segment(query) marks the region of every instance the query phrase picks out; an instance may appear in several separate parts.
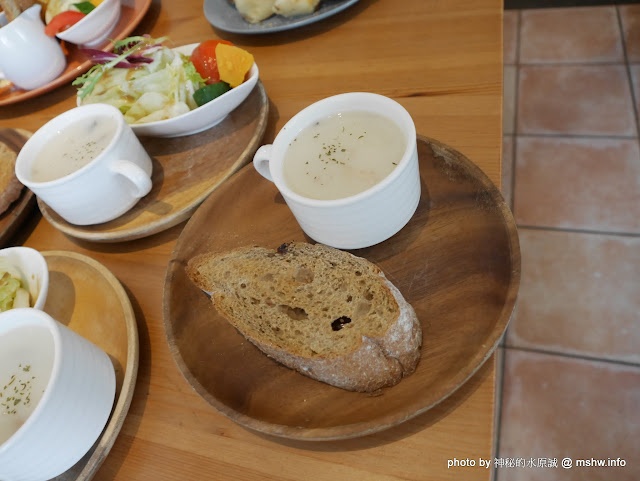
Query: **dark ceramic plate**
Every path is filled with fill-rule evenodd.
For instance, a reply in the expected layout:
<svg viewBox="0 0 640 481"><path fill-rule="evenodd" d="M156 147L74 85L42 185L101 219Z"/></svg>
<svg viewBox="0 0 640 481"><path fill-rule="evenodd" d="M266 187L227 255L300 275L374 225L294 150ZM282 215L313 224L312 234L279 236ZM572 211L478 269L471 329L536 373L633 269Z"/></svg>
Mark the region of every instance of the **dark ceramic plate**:
<svg viewBox="0 0 640 481"><path fill-rule="evenodd" d="M335 14L354 4L359 0L322 0L317 11L312 14L290 18L275 15L257 24L251 24L245 20L228 0L204 0L204 14L208 21L216 28L233 33L248 34L260 34L281 31L296 28L313 23Z"/></svg>

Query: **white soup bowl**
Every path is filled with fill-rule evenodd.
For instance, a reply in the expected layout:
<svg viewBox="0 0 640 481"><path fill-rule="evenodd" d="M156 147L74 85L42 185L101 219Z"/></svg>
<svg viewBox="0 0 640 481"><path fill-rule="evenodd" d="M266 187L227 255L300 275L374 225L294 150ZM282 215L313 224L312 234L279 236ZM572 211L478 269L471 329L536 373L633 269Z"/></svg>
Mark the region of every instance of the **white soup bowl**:
<svg viewBox="0 0 640 481"><path fill-rule="evenodd" d="M354 249L368 247L386 240L401 230L415 213L421 193L415 125L409 113L398 103L388 97L371 93L356 92L342 94L324 99L309 106L290 119L276 136L273 144L260 147L254 156L253 163L257 171L268 180L274 182L304 232L315 241L340 249ZM348 111L369 112L381 115L394 122L405 137L406 148L396 167L382 180L370 188L352 196L333 200L321 200L305 197L294 192L285 181L283 163L288 147L302 130L324 118Z"/></svg>
<svg viewBox="0 0 640 481"><path fill-rule="evenodd" d="M118 109L110 105L102 104L92 104L67 111L51 120L33 134L20 151L16 160L15 171L18 180L31 190L50 207L69 223L77 225L91 225L106 222L116 218L128 211L151 190L152 161ZM96 119L102 117L111 119L116 125L113 137L103 151L85 165L65 176L50 181L38 181L33 178L32 167L38 156L45 152L51 155L51 161L64 162L62 158L47 150L56 136L62 135L64 131L80 123L87 124Z"/></svg>
<svg viewBox="0 0 640 481"><path fill-rule="evenodd" d="M19 308L0 313L0 343L11 335L11 341L27 347L34 338L34 332L44 333L48 350L53 349L52 364L49 377L40 400L21 426L0 445L0 479L4 481L44 481L57 476L69 469L86 454L98 438L109 418L115 397L115 374L113 366L107 354L90 342L41 311L31 308ZM12 351L16 365L8 370L0 368L0 373L8 377L14 368L18 377L24 377L22 370L27 362L29 373L37 372L38 366L30 360L21 359L29 349ZM7 384L11 380L1 379L0 383ZM13 350L9 347L2 355Z"/></svg>

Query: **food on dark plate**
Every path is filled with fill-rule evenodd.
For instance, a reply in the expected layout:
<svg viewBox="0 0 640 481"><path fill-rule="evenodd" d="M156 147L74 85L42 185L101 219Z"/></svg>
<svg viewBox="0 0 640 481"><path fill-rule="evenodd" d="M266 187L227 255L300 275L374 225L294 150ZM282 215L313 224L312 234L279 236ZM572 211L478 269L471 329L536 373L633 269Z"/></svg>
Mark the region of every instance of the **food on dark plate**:
<svg viewBox="0 0 640 481"><path fill-rule="evenodd" d="M230 0L230 3L234 4L241 16L250 23L255 24L265 20L274 15L280 15L284 17L291 17L312 14L318 7L320 0Z"/></svg>

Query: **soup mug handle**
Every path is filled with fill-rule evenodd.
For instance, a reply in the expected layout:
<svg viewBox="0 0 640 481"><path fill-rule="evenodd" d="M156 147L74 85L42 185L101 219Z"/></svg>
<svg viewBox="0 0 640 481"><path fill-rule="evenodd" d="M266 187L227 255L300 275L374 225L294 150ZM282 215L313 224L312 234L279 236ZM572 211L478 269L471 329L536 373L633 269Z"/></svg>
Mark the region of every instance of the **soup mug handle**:
<svg viewBox="0 0 640 481"><path fill-rule="evenodd" d="M152 182L150 177L142 168L130 161L126 160L118 160L113 163L110 168L114 172L122 175L131 181L136 188L136 197L140 198L149 193L152 187Z"/></svg>
<svg viewBox="0 0 640 481"><path fill-rule="evenodd" d="M273 145L271 144L260 146L256 152L253 159L253 164L256 170L264 177L269 181L274 182L270 172L270 161Z"/></svg>

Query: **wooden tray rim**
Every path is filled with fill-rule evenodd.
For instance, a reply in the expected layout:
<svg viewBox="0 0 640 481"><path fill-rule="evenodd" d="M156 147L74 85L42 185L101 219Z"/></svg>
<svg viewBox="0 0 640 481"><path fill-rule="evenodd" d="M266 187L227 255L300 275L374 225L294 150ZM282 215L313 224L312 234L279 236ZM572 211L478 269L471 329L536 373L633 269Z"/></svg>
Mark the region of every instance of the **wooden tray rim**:
<svg viewBox="0 0 640 481"><path fill-rule="evenodd" d="M124 374L122 388L109 419L100 437L96 442L94 451L85 461L84 457L79 463L84 462L85 466L75 480L80 481L88 481L93 477L110 451L121 429L129 409L135 389L139 364L139 343L138 332L135 315L131 302L122 285L112 272L101 263L85 255L70 251L53 250L40 252L45 258L54 257L70 258L78 261L95 270L104 277L106 281L110 284L122 306L124 314L124 320L127 330L127 363ZM64 478L65 474L61 473L60 477Z"/></svg>

